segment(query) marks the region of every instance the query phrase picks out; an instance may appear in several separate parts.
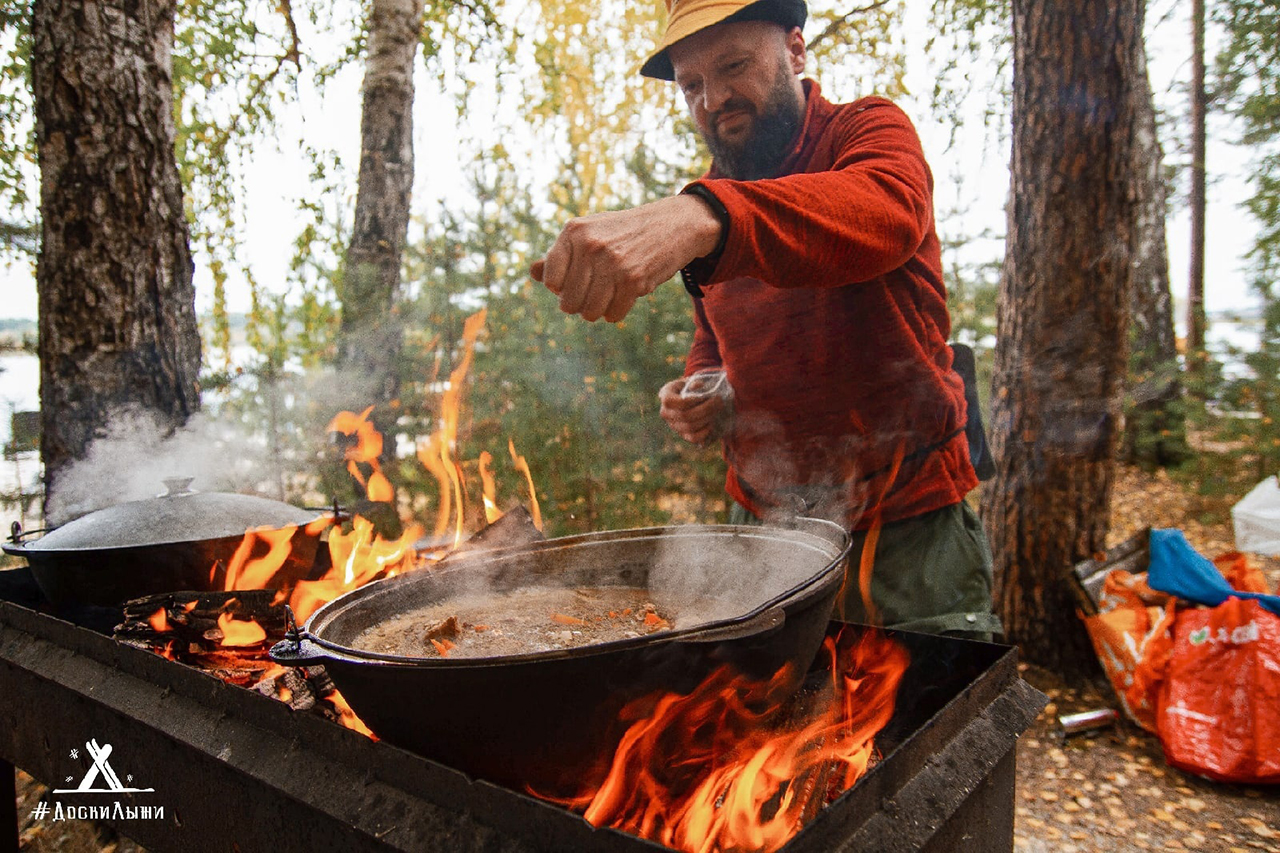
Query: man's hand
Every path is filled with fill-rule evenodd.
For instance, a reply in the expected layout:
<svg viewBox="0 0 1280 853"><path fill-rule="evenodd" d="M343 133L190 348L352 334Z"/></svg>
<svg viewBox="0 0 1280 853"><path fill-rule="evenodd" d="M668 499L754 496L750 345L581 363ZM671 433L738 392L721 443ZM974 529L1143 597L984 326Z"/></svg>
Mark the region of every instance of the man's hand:
<svg viewBox="0 0 1280 853"><path fill-rule="evenodd" d="M689 380L684 377L667 383L659 390L660 415L675 432L686 440L700 446L720 436L729 419L731 394L720 394L685 396L681 394Z"/></svg>
<svg viewBox="0 0 1280 853"><path fill-rule="evenodd" d="M723 227L706 202L692 195L678 195L635 208L574 219L567 223L544 259L532 263L531 276L560 297L560 309L593 322L602 317L613 323L623 319L639 297L649 294L693 260L714 251Z"/></svg>

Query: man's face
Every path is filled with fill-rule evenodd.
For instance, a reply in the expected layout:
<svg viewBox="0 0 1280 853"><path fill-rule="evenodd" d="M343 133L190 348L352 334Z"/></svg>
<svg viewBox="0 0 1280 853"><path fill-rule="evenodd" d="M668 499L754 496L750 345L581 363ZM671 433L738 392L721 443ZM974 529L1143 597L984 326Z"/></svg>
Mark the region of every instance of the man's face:
<svg viewBox="0 0 1280 853"><path fill-rule="evenodd" d="M685 97L696 126L714 156L718 169L731 179L750 180L776 176L801 126L805 106L804 97L798 74L803 70L805 59L804 41L799 28L788 31L774 23L754 21L715 25L681 40L668 49L677 83Z"/></svg>

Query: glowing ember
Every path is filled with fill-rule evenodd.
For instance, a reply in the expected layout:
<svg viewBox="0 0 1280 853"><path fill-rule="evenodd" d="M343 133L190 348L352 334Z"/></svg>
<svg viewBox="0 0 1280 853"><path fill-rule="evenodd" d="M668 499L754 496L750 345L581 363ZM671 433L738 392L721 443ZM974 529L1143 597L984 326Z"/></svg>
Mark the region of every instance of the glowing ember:
<svg viewBox="0 0 1280 853"><path fill-rule="evenodd" d="M220 645L230 647L241 647L257 645L266 639L266 632L255 620L237 620L228 612L224 612L219 616L218 627L224 635Z"/></svg>
<svg viewBox="0 0 1280 853"><path fill-rule="evenodd" d="M166 632L171 630L168 622L166 608L160 607L157 611L150 616L147 621L151 628L158 633Z"/></svg>
<svg viewBox="0 0 1280 853"><path fill-rule="evenodd" d="M798 714L786 694L793 674L785 669L766 682L752 681L723 668L688 695L660 694L636 701L623 710L621 719L632 721L616 752L607 778L598 788L563 804L580 809L592 825L607 825L684 851L777 850L787 843L820 808L853 785L865 771L874 753L874 738L892 717L898 685L908 662L906 651L879 631L869 630L848 649L828 638L823 651L831 660L832 679L819 694L799 697L807 713Z"/></svg>

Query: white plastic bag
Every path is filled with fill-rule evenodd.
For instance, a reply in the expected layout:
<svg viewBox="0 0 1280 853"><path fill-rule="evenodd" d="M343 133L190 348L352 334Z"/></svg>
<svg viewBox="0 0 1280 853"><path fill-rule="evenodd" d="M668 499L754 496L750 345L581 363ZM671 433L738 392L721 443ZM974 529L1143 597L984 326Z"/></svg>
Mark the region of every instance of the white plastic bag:
<svg viewBox="0 0 1280 853"><path fill-rule="evenodd" d="M1274 556L1280 556L1280 477L1272 476L1262 481L1233 507L1232 513L1237 551Z"/></svg>

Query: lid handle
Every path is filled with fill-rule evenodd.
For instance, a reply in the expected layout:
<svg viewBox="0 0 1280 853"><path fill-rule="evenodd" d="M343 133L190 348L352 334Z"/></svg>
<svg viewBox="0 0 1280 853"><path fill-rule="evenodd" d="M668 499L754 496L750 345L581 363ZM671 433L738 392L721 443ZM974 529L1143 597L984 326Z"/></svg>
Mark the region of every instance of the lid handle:
<svg viewBox="0 0 1280 853"><path fill-rule="evenodd" d="M193 494L195 492L190 489L190 484L194 481L194 477L187 477L177 476L163 479L162 482L168 490L164 493L157 496L160 497L169 497Z"/></svg>

